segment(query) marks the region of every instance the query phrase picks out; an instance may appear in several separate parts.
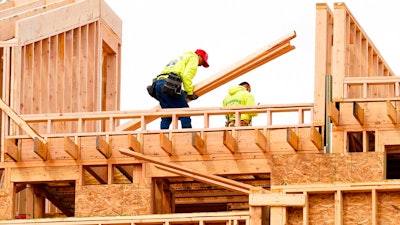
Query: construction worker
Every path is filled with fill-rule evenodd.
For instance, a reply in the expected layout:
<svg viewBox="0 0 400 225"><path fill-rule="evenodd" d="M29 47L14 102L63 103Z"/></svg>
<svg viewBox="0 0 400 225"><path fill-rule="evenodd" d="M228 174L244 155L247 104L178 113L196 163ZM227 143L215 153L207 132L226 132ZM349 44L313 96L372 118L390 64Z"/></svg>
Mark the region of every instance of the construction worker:
<svg viewBox="0 0 400 225"><path fill-rule="evenodd" d="M237 86L231 87L229 90L229 94L224 98L223 102L223 106L251 106L255 105L255 100L254 96L249 92L251 92L251 88L249 83L247 82L242 82ZM251 123L252 117L257 116L257 113L250 113L248 114L242 114L240 115L241 119L240 124L242 126L251 126ZM225 115L227 120L225 126L227 127L231 127L235 126L235 116L234 114Z"/></svg>
<svg viewBox="0 0 400 225"><path fill-rule="evenodd" d="M202 66L206 68L209 67L208 60L208 55L203 49L198 49L195 51L189 51L185 52L180 56L170 61L157 77L156 86L156 96L160 104L161 108L188 108L187 99L192 100L196 100L198 97L193 91L192 79L196 76L198 66ZM171 117L161 118L161 123L160 125L161 129L168 129L172 121ZM180 117L181 124L182 128L192 128L190 117ZM182 85L183 83L183 90L182 91Z"/></svg>

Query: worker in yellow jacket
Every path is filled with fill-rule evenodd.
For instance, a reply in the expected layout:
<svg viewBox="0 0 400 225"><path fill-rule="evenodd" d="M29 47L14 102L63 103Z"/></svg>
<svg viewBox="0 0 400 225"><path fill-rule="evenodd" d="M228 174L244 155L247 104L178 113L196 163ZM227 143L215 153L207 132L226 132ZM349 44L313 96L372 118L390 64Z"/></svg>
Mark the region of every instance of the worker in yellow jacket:
<svg viewBox="0 0 400 225"><path fill-rule="evenodd" d="M231 87L229 90L229 94L224 98L223 102L223 106L251 106L255 105L255 100L254 96L249 92L251 92L251 88L249 83L247 82L242 82L237 86ZM241 126L251 126L251 123L252 117L259 115L256 113L243 114L239 115L241 120L240 122ZM233 114L228 114L230 115L226 115L227 122L226 123L226 127L231 127L235 126L235 115Z"/></svg>
<svg viewBox="0 0 400 225"><path fill-rule="evenodd" d="M198 49L195 51L189 51L185 52L180 56L170 61L161 72L161 74L157 76L156 87L156 97L160 104L161 108L184 108L189 107L186 98L190 100L195 100L199 97L193 92L193 87L192 80L196 75L198 66L202 66L206 68L209 67L208 60L208 55L203 49ZM191 117L180 117L181 124L182 128L191 128ZM168 129L172 121L171 117L166 118L162 118L160 125L161 129ZM181 88L183 83L183 89Z"/></svg>

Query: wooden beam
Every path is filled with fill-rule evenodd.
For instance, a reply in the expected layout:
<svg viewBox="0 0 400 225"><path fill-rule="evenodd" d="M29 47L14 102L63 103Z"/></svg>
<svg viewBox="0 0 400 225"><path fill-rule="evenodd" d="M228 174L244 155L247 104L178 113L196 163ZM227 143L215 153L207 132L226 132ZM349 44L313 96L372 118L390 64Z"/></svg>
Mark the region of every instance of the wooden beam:
<svg viewBox="0 0 400 225"><path fill-rule="evenodd" d="M196 132L192 133L192 146L200 153L198 154L204 155L206 152L206 147L205 140L202 139L200 135Z"/></svg>
<svg viewBox="0 0 400 225"><path fill-rule="evenodd" d="M42 142L39 138L35 137L34 140L34 152L44 161L48 160L47 159L48 151L48 143L46 142L47 143Z"/></svg>
<svg viewBox="0 0 400 225"><path fill-rule="evenodd" d="M79 157L79 152L78 145L68 137L64 137L64 151L68 153L73 159L77 160Z"/></svg>
<svg viewBox="0 0 400 225"><path fill-rule="evenodd" d="M353 115L357 120L360 124L361 125L365 124L364 123L364 111L363 109L358 102L353 102Z"/></svg>
<svg viewBox="0 0 400 225"><path fill-rule="evenodd" d="M397 122L397 114L395 106L393 106L393 104L389 101L391 100L387 100L386 103L386 111L387 115L390 119L393 124L396 124Z"/></svg>
<svg viewBox="0 0 400 225"><path fill-rule="evenodd" d="M293 129L291 128L287 128L287 141L291 147L295 150L298 150L299 148L298 144L299 140L298 136L297 135Z"/></svg>
<svg viewBox="0 0 400 225"><path fill-rule="evenodd" d="M110 158L111 156L111 144L107 142L104 136L96 136L96 149L106 158ZM112 141L110 140L109 140L110 142Z"/></svg>
<svg viewBox="0 0 400 225"><path fill-rule="evenodd" d="M281 206L285 207L289 206L296 207L301 207L305 206L306 199L304 194L294 194L272 193L265 193L261 194L257 193L255 194L250 194L249 199L249 204L252 206Z"/></svg>
<svg viewBox="0 0 400 225"><path fill-rule="evenodd" d="M142 152L142 146L140 142L134 135L130 134L128 134L128 148L136 152L142 153L140 152Z"/></svg>
<svg viewBox="0 0 400 225"><path fill-rule="evenodd" d="M223 144L230 150L232 154L233 153L237 152L237 148L238 148L236 139L232 136L231 131L225 130L223 134Z"/></svg>
<svg viewBox="0 0 400 225"><path fill-rule="evenodd" d="M310 138L312 142L316 147L318 150L322 150L322 145L323 147L322 141L323 143L322 136L322 135L314 126L310 128Z"/></svg>
<svg viewBox="0 0 400 225"><path fill-rule="evenodd" d="M16 162L18 161L19 157L19 150L17 142L18 144L18 139L12 138L6 138L5 141L4 146L5 144L5 154L9 156L10 158Z"/></svg>
<svg viewBox="0 0 400 225"><path fill-rule="evenodd" d="M265 135L264 136L263 132L258 129L255 129L255 142L258 147L265 153L267 150L267 139Z"/></svg>
<svg viewBox="0 0 400 225"><path fill-rule="evenodd" d="M172 154L173 156L173 146L171 141L166 134L162 133L160 133L160 145L161 149L163 149L167 154L171 156Z"/></svg>
<svg viewBox="0 0 400 225"><path fill-rule="evenodd" d="M328 115L331 120L332 121L334 125L339 125L339 110L336 108L335 103L331 102L329 102L328 105Z"/></svg>
<svg viewBox="0 0 400 225"><path fill-rule="evenodd" d="M250 189L254 186L239 182L226 178L214 175L208 175L205 173L199 172L196 170L187 169L187 168L170 163L160 161L155 158L143 155L132 151L132 150L121 148L119 150L122 154L134 157L138 159L147 161L156 164L156 167L166 171L194 179L198 181L207 183L226 188L226 189L236 191L247 194L250 194Z"/></svg>

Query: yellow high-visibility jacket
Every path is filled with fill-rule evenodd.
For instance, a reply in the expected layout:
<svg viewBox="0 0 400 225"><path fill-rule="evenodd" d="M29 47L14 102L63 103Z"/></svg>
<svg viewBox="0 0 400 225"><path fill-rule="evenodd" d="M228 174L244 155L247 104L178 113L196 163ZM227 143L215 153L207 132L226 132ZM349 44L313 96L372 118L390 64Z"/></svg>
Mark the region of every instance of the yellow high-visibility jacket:
<svg viewBox="0 0 400 225"><path fill-rule="evenodd" d="M249 92L248 92L244 86L239 85L237 86L231 87L229 90L229 94L224 98L223 102L223 106L251 106L255 105L255 99L253 95ZM253 116L257 116L259 114L255 113L252 113L248 114L241 114L241 120L251 120ZM227 120L230 121L235 119L235 115L234 114L230 114L226 116Z"/></svg>
<svg viewBox="0 0 400 225"><path fill-rule="evenodd" d="M193 86L192 81L195 76L196 75L199 61L199 56L195 53L192 51L188 51L183 53L184 54L174 59L168 63L162 71L161 74L167 74L171 72L177 74L182 80L182 81L184 88L188 95L192 95L193 93Z"/></svg>

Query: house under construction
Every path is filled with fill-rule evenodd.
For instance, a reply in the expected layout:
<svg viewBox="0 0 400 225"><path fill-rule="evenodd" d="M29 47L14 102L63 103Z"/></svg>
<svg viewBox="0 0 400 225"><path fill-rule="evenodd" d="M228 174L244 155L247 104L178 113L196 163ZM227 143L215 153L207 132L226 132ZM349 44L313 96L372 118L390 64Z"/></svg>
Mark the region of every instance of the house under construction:
<svg viewBox="0 0 400 225"><path fill-rule="evenodd" d="M153 225L233 224L238 225L350 224L395 225L400 219L400 139L400 78L395 76L361 26L344 3L335 3L333 9L323 3L316 4L315 78L314 102L285 105L260 105L252 107L216 108L160 109L156 106L149 110L120 111L121 45L122 21L103 0L10 0L0 3L0 77L1 101L0 224L10 224ZM290 42L297 35L293 32L280 38L211 77L195 85L195 93L200 96L294 49ZM232 113L239 114L258 111L259 117L265 117L265 124L251 127L212 127L210 119ZM204 128L178 129L179 116L200 117L204 122ZM149 130L146 125L162 117L173 117L172 129L167 130ZM298 118L297 123L275 124L274 117L288 113Z"/></svg>

